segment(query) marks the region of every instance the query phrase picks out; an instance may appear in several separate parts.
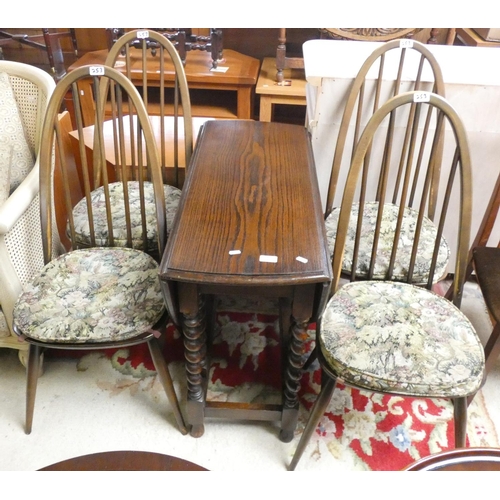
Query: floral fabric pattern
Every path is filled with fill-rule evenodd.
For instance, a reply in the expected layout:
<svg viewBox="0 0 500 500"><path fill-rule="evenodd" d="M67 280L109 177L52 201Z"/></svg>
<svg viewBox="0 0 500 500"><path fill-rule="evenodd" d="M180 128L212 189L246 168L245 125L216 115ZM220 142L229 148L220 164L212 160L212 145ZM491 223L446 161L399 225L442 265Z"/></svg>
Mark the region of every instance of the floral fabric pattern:
<svg viewBox="0 0 500 500"><path fill-rule="evenodd" d="M383 212L380 237L378 245L373 279L390 279L386 276L391 254L399 207L391 204L385 204ZM414 242L418 211L406 206L401 230L393 273L392 280L404 281L408 274L409 264L413 242ZM413 273L413 283L427 283L432 255L437 235L437 230L434 224L428 218L424 217L415 265ZM369 267L379 204L375 202L365 203L363 216L362 231L356 272L359 277L367 276ZM354 250L354 245L359 208L359 204L354 204L352 208L345 248L343 263L343 272L349 273L351 269ZM450 250L446 240L442 238L440 244L434 277L437 282L445 276L450 255ZM335 208L327 218L325 222L330 255L333 256L340 208Z"/></svg>
<svg viewBox="0 0 500 500"><path fill-rule="evenodd" d="M343 285L330 300L323 316L319 336L321 350L331 367L345 383L372 390L412 396L441 397L463 397L476 392L481 385L484 368L484 351L472 325L465 315L447 300L425 289L408 284L371 281L360 281Z"/></svg>
<svg viewBox="0 0 500 500"><path fill-rule="evenodd" d="M42 341L66 343L105 342L129 339L150 329L160 319L165 309L158 276L158 266L153 258L141 251L125 248L93 248L69 252L50 262L33 282L25 287L14 308L14 322L27 337Z"/></svg>
<svg viewBox="0 0 500 500"><path fill-rule="evenodd" d="M126 246L127 237L124 201L123 186L122 182L116 182L109 185L112 210L112 218L114 242L114 246ZM109 246L109 237L104 192L104 188L100 187L92 192L92 207L97 246ZM142 229L139 190L139 181L129 181L128 185L132 232L133 248L143 250ZM153 252L158 250L154 190L151 182L145 182L144 187L146 210L147 244L146 252ZM86 199L82 199L74 208L73 213L77 242L82 245L87 246L91 245L89 224ZM181 191L173 186L165 185L164 190L165 195L167 234L171 229L180 199Z"/></svg>

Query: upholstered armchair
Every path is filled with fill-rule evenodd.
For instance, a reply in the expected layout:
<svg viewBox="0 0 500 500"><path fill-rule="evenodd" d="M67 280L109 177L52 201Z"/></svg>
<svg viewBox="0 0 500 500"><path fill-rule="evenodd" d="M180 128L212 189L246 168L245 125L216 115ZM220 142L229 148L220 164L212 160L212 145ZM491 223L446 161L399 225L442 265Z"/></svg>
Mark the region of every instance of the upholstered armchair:
<svg viewBox="0 0 500 500"><path fill-rule="evenodd" d="M41 130L47 104L55 86L53 78L46 72L36 67L21 63L1 60L0 65L0 347L8 347L18 349L21 362L25 363L28 345L19 341L12 331L12 313L14 304L23 286L44 265L41 235L39 199L39 179L38 156Z"/></svg>

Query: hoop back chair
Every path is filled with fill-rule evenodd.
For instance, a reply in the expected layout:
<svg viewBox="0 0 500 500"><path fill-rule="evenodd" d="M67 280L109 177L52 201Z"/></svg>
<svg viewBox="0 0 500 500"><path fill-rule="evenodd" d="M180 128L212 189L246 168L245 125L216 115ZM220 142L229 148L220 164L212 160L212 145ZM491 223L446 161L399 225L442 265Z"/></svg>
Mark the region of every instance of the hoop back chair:
<svg viewBox="0 0 500 500"><path fill-rule="evenodd" d="M152 30L133 30L120 37L112 46L104 64L118 69L122 68L127 77L139 88L149 116L159 116L160 162L164 171L164 181L178 188L182 182L180 167L188 167L193 150L193 123L189 90L183 63L179 54L174 45L164 35ZM148 60L158 62L158 72L154 74L148 70ZM167 70L173 70L174 75L171 82L166 77ZM141 48L135 48L139 43Z"/></svg>
<svg viewBox="0 0 500 500"><path fill-rule="evenodd" d="M170 41L160 34L149 30L135 30L124 35L113 45L106 60L105 65L122 71L135 86L141 89L143 102L148 112L160 154L160 162L162 170L167 211L167 235L172 225L180 198L183 179L193 151L193 129L189 93L183 66L178 53ZM81 99L73 108L82 111L82 120L84 124L95 123L94 115L89 117L89 109L94 113L97 105L106 119L103 124L107 147L107 160L108 171L113 164L115 172L110 172L118 181L123 165L128 166L128 175L133 176L139 147L134 137L136 127L136 114L124 104L125 112L118 122L112 115L113 99L113 90L107 88L108 83L105 79L98 100L95 96L95 90L87 88L84 92L84 105ZM170 108L172 116L166 114L167 104L165 97L167 90L165 75L168 62L174 69L175 76L173 84L173 102ZM77 225L76 234L80 245L90 244L90 228L85 224ZM147 70L148 62L152 59L157 60L159 70L153 83ZM152 236L149 240L148 252L159 260L153 227L151 227ZM114 224L114 230L117 235L125 231L125 219L118 217ZM116 190L111 203L122 204L122 195L120 185L116 184L111 187ZM107 224L104 211L94 212L95 223L103 227ZM85 217L86 201L74 208L76 218ZM102 188L93 193L93 204L102 207ZM138 183L129 185L129 196L139 200ZM101 170L96 170L95 175L96 183L95 187L99 188ZM152 105L151 93L159 98L159 104ZM88 87L90 81L85 79L79 84ZM136 241L135 248L142 248L142 242ZM89 105L89 96L93 96L93 102ZM150 53L153 47L155 51L154 57ZM119 209L110 211L119 214ZM138 42L141 48L135 48ZM124 147L119 147L120 141Z"/></svg>
<svg viewBox="0 0 500 500"><path fill-rule="evenodd" d="M8 89L4 88L5 92L10 91L10 104L4 101L5 108L1 105L2 123L0 130L6 125L10 128L10 133L16 129L15 148L19 155L24 149L31 162L12 160L12 164L2 162L1 170L6 169L2 174L3 189L6 197L0 205L0 347L7 347L17 349L22 363L26 365L27 345L18 341L12 329L12 317L14 305L24 285L43 267L42 236L39 215L39 155L42 125L48 101L55 87L54 80L43 70L23 63L7 61L0 61L0 72L8 76ZM7 142L13 141L11 135Z"/></svg>
<svg viewBox="0 0 500 500"><path fill-rule="evenodd" d="M157 148L145 107L137 90L125 76L111 68L103 66L86 66L71 72L58 82L49 104L43 128L40 155L40 212L43 240L44 268L24 289L14 308L14 332L29 344L27 378L26 433L31 432L41 351L48 348L85 350L124 347L147 342L160 381L172 406L174 415L181 432L187 433L166 362L161 351L158 338L163 332L166 315L158 277L158 263L144 251L135 248L134 239L142 241L145 250L151 237L150 226L155 226L157 253L162 255L166 238L165 201ZM57 116L68 92L78 101L78 81L89 77L93 80L95 94L99 98L103 80L108 78L114 97L113 115L121 124L123 116L123 104L125 100L137 116L135 133L141 146L138 150L136 168L139 199L131 197L126 167L120 171L120 181L113 184L107 176L102 111L100 107L96 105L94 144L90 160L83 141L74 150L76 163L81 171L81 184L88 213L88 225L91 230L91 245L80 246L76 233L69 189L62 191L68 217L68 234L72 250L57 257L51 246L52 233L57 232L57 223L53 213L55 204L53 144L58 155L61 181L67 185L73 169L73 163L65 160L63 131ZM95 172L102 172L99 183L108 226L103 237L99 232L104 229L93 223ZM126 224L126 231L121 240L113 237L113 211L118 209ZM122 206L111 205L119 184ZM82 118L77 115L78 133L82 134ZM153 201L154 211L148 211L146 197Z"/></svg>
<svg viewBox="0 0 500 500"><path fill-rule="evenodd" d="M435 94L412 91L393 97L377 110L369 121L356 147L343 196L333 259L333 278L330 299L318 325L316 343L322 374L322 386L290 466L291 471L295 468L328 405L338 380L350 386L382 393L425 398L451 398L454 404L455 447L464 447L466 442L467 397L480 389L484 370L484 353L479 339L470 322L459 309L467 260L471 215L471 171L469 151L464 127L455 111L443 98ZM405 284L394 279L355 281L340 286L346 242L351 227L359 227L362 219L362 207L371 200L362 172L375 134L381 134L388 139L382 152L383 164L377 195L380 202L375 225L375 236L369 243L370 253L376 252L385 197L391 168L398 168L402 157L405 164L404 197L411 193L411 164L414 160L403 144L393 145L387 129L392 121L407 124L418 136L425 158L420 169L425 177L415 195L419 200L419 216L416 220L415 241ZM424 287L412 284L412 273L417 264L415 257L419 239L423 237L423 210L428 201L439 143L444 136L450 162L442 162L440 173L443 188L438 197L436 207L438 232L433 236L434 242L427 240L430 273ZM451 302L431 291L443 231L450 231L450 226L456 230L456 255ZM361 204L353 226L349 223L353 216L352 207L355 199ZM401 203L395 230L398 234L405 206ZM355 248L364 244L358 233L355 238ZM433 111L430 121L425 115L428 109ZM413 115L414 119L408 123L407 114ZM444 127L448 128L447 135L441 134Z"/></svg>
<svg viewBox="0 0 500 500"><path fill-rule="evenodd" d="M441 70L436 59L426 46L413 40L395 40L386 43L374 51L364 62L351 86L342 117L333 160L325 216L325 222L330 251L332 256L335 240L335 235L340 208L334 205L337 191L342 192L339 186L347 174L354 150L367 121L387 99L404 91L418 90L419 91L430 90L444 97L444 85ZM356 272L350 276L357 279L384 279L394 272L394 278L405 280L408 264L405 257L411 253L411 229L416 213L411 207L415 205L415 200L412 196L407 201L409 208L403 226L403 233L408 238L401 238L395 264L391 269L382 256L390 252L392 236L379 240L385 251L381 253L376 266L368 273L370 256L360 252ZM434 159L436 163L430 191L428 217L428 226L432 225L438 187L437 181L442 143L438 141L438 148ZM414 151L416 136L411 134L411 127L406 127L406 134L392 122L388 126L389 142L398 141L397 133L404 134L404 143L408 151ZM391 200L387 200L387 217L395 217L394 201L400 188L399 183L404 176L404 166L402 162L396 174L398 180L394 186L394 193ZM373 211L377 210L378 198L374 198L374 204L367 206L363 227L367 232L372 232ZM373 167L369 164L374 161L370 150L366 154L364 170L368 173ZM437 278L446 273L446 260L441 267L442 272ZM417 174L412 181L416 185L420 178ZM377 181L366 177L364 182L371 183ZM409 113L408 124L414 119ZM344 272L350 273L351 269L347 267ZM415 278L421 280L421 275Z"/></svg>

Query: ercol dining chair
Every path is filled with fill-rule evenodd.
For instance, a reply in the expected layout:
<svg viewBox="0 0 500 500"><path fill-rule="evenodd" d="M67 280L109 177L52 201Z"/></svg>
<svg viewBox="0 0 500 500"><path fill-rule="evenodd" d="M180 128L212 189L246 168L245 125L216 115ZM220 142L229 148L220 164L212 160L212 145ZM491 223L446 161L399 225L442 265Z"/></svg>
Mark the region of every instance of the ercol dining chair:
<svg viewBox="0 0 500 500"><path fill-rule="evenodd" d="M43 70L23 63L8 61L0 61L0 269L0 347L8 347L18 350L21 363L26 364L27 345L19 342L12 329L12 315L15 302L21 291L23 285L28 281L43 267L42 238L39 216L39 154L42 124L48 101L55 87L53 79Z"/></svg>
<svg viewBox="0 0 500 500"><path fill-rule="evenodd" d="M144 105L148 111L158 145L162 170L167 211L167 233L170 231L180 198L184 173L190 161L193 149L193 128L189 92L183 66L178 53L170 41L160 34L149 30L136 30L127 33L115 42L107 56L105 64L123 72L131 82L140 88ZM108 153L107 157L116 156L108 163L116 165L120 162L130 166L134 163L138 148L133 132L136 126L134 113L126 111L121 119L123 123L114 120L106 120L104 126L107 148L116 150L116 154ZM105 118L112 118L111 108L113 104L113 91L104 87L100 92L100 100L95 99L94 92L88 89L84 91L85 105L74 106L85 114L84 123L94 123L94 118L88 116L88 112L97 106L101 108ZM171 104L167 103L166 96L168 92L165 77L165 65L170 61L175 71L175 79ZM76 235L80 245L89 244L89 228L87 224L81 225L76 224ZM153 82L147 70L147 60L153 57L158 61L159 71ZM103 190L99 189L92 194L93 205L103 207ZM122 204L120 183L110 186L119 190L113 193L111 204ZM106 226L105 211L94 211L95 224ZM74 218L85 217L86 201L74 208ZM152 237L148 240L151 246L146 250L156 257L161 257L154 253L157 247L152 226ZM121 234L124 230L125 219L115 220L114 231ZM130 186L129 196L135 199L139 198L138 183ZM122 140L125 149L119 150L117 143L119 125L126 140ZM88 80L83 80L83 84L88 87ZM141 248L141 242L137 242L137 248ZM155 55L150 54L154 47ZM93 98L89 105L89 97ZM137 48L137 41L141 49ZM133 169L129 169L130 175Z"/></svg>
<svg viewBox="0 0 500 500"><path fill-rule="evenodd" d="M325 211L325 223L328 246L332 258L340 209L340 198L356 145L369 119L388 99L405 91L423 91L430 90L444 97L445 91L441 69L435 57L424 44L407 39L389 41L373 51L363 64L354 79L347 96L338 134L332 165ZM406 281L414 235L414 222L419 213L413 208L416 202L413 196L404 199L408 206L402 219L401 234L397 246L393 246L395 221L399 215L394 200L405 168L403 162L392 175L398 180L394 185L393 201L385 204L384 211L384 220L378 243L375 265L371 265L372 256L365 251L366 247L360 249L355 260L350 257L354 248L353 231L348 232L343 272L350 280L365 279L377 280L389 278ZM388 128L388 142L399 141L404 137L404 147L410 151L414 151L416 136L410 134L410 128L395 127L392 121ZM365 234L374 234L374 223L378 209L379 197L374 197L371 203L365 205L360 230ZM423 239L416 255L418 262L414 268L419 271L412 274L412 282L425 284L429 262L424 251L427 242ZM428 216L425 220L425 228L434 233L434 206L439 186L434 176L430 190ZM436 281L446 277L449 253L444 240L438 263L438 270L434 274ZM439 140L435 158L436 165L435 172L439 172L443 144ZM365 160L365 174L369 171L371 162L375 161L368 150ZM316 358L316 347L304 367L309 367ZM414 190L420 178L417 167L414 181ZM353 204L353 217L356 217L359 205ZM366 183L374 183L373 179L364 177ZM376 137L370 149L377 148ZM414 119L411 113L408 117L409 124ZM350 267L350 262L355 264L355 273Z"/></svg>
<svg viewBox="0 0 500 500"><path fill-rule="evenodd" d="M135 30L127 33L114 44L106 59L105 65L116 69L124 73L130 82L137 86L139 81L145 107L148 111L159 151L167 216L167 235L172 225L181 194L180 186L185 168L189 163L193 149L193 132L189 92L183 66L178 54L171 42L162 35L152 31ZM137 127L135 113L124 104L124 111L119 120L112 117L113 97L112 89L102 88L99 100L95 98L94 91L87 88L83 95L85 103L83 107L81 98L76 106L73 98L73 109L82 110L82 120L84 124L91 122L95 132L95 107L99 107L104 118L104 130L107 165L110 177L119 180L123 168L131 168L136 160L138 149L135 136ZM167 116L165 96L166 90L165 65L170 59L176 72L174 87L173 103L171 107L172 116ZM153 86L145 69L152 47L156 47L155 57L158 62L159 72ZM76 237L80 246L91 244L88 224L75 224ZM151 234L148 243L147 251L159 261L154 225L149 230ZM113 192L110 203L122 204L124 194L119 182L111 185ZM92 204L103 207L104 193L97 183L97 190L92 193ZM85 215L87 202L83 201L74 208L74 217L78 219ZM130 184L127 196L139 201L139 184ZM160 92L160 105L152 110L150 96L155 90ZM126 231L126 219L114 223L114 230L117 235ZM101 225L106 225L106 212L102 211L94 215ZM146 183L149 203L154 203L152 187ZM89 80L83 79L78 88L82 91L82 84L88 87ZM137 49L131 44L138 40L142 49ZM141 248L142 243L138 240L133 247ZM95 174L97 181L101 174L97 169ZM94 116L89 118L88 113L90 109ZM82 134L89 133L87 128ZM93 100L89 104L89 96ZM122 142L118 148L118 140Z"/></svg>
<svg viewBox="0 0 500 500"><path fill-rule="evenodd" d="M471 171L469 151L465 129L458 115L445 99L435 94L413 91L393 97L377 110L370 119L356 147L343 196L334 251L331 295L317 329L318 357L322 372L321 391L314 404L289 469L295 468L328 405L338 381L364 390L420 398L448 398L454 401L455 447L464 447L466 443L467 397L480 389L484 371L484 353L479 339L471 323L459 309L467 260L471 219ZM350 282L339 286L349 233L355 232L353 260L362 247L372 257L369 272L373 269L379 236L383 231L383 202L393 194L388 193L391 169L398 168L402 160L405 166L393 231L396 248L406 207L404 199L411 194L418 200L418 215L414 218L415 230L405 281L395 280L390 272L385 279ZM383 157L378 189L379 210L374 213L374 234L370 236L355 231L361 222L362 209L373 198L361 174L375 134L382 134L388 141L380 151L371 150L371 154ZM454 235L456 253L451 302L431 291L442 245L442 235ZM434 209L437 215L437 232L430 234L424 222L440 141L444 136L453 160L441 164L440 177L445 186ZM409 133L419 135L414 150L408 151L403 143L392 144L389 130L392 122L410 128ZM424 239L427 243L423 255L428 261L425 285L419 286L413 284L414 273L419 273L419 242ZM421 152L422 181L412 193L410 180ZM355 199L359 200L360 208L354 217L352 207ZM427 119L429 109L433 111L431 119ZM414 118L408 123L409 113Z"/></svg>
<svg viewBox="0 0 500 500"><path fill-rule="evenodd" d="M193 125L190 96L184 66L178 52L170 41L160 33L150 30L133 30L120 37L113 45L108 54L105 64L112 67L123 70L128 78L136 84L140 89L142 97L149 115L159 116L160 136L160 161L163 169L173 169L173 176L167 176L164 171L165 178L177 188L181 184L179 167L188 167L193 149ZM167 64L172 64L175 75L173 83L169 83L165 77L165 69ZM148 59L154 59L158 65L158 73L154 75L147 70Z"/></svg>
<svg viewBox="0 0 500 500"><path fill-rule="evenodd" d="M126 77L114 69L103 66L85 66L69 73L58 83L50 100L41 134L40 161L40 216L42 224L44 267L24 288L14 307L13 328L18 337L29 344L27 377L26 434L31 432L41 351L49 348L83 350L124 347L147 342L160 381L171 404L176 421L182 433L187 432L170 375L157 338L163 334L166 314L158 277L158 263L150 255L135 247L134 239L141 240L143 250L149 247L150 227L155 226L156 253L162 256L166 239L165 200L157 149L145 107L137 90ZM94 143L91 163L82 144L74 150L80 172L90 234L90 245L80 245L75 228L77 221L73 215L69 190L63 191L68 215L68 236L71 241L71 251L59 254L52 244L52 234L58 230L54 209L58 192L53 185L53 144L56 150L60 179L67 185L69 173L65 154L61 152L63 139L58 114L68 93L78 100L78 81L90 77L94 82L94 90L98 99L104 78L111 81L115 99L113 114L120 123L123 118L123 105L125 101L137 117L135 133L142 139L143 148L139 148L135 168L138 172L136 180L130 181L124 166L120 174L120 181L113 184L108 177L106 168L100 168L105 163L104 142L102 128L103 118L100 107L96 107ZM99 198L103 206L94 207L92 200L95 196L93 174L99 169L101 173ZM103 209L107 223L105 228L93 222L93 211ZM125 234L114 236L113 226L116 219L124 219ZM119 187L121 206L113 205L112 200ZM129 186L137 186L138 198L131 196ZM82 129L81 115L77 114L78 132ZM150 212L145 198L151 199L154 209Z"/></svg>
<svg viewBox="0 0 500 500"><path fill-rule="evenodd" d="M342 194L342 183L347 175L353 152L365 125L370 117L387 99L404 91L419 90L428 90L443 96L445 92L442 74L437 60L425 45L411 40L397 40L388 42L375 50L363 64L353 82L347 98L337 140L333 161L325 214L325 222L330 251L332 256L335 240L335 235L340 208L335 204L337 191ZM405 280L408 269L408 259L411 254L412 238L411 233L416 212L412 209L417 201L412 197L407 200L409 209L404 215L402 233L393 261L385 260L386 256L391 254L393 234L389 231L390 225L397 217L397 209L388 204L386 208L384 231L379 242L379 253L376 265L368 272L371 256L360 250L358 256L355 277L359 279L384 279L389 277L399 280ZM390 141L400 141L400 135L404 135L404 144L408 151L414 151L416 137L410 134L411 128L402 129L391 122L388 129ZM378 199L374 198L374 203L365 206L363 229L369 232L373 230L373 217L378 209ZM438 188L436 180L432 178L429 201L429 222L431 226L434 213L433 208ZM418 282L426 282L426 272L425 266L428 261L424 256L417 268L419 272L414 274L414 279ZM435 274L436 279L446 276L447 255L443 248L444 253L438 262L439 268ZM393 173L396 179L403 179L405 165L401 164L399 169ZM374 161L369 151L365 159L365 172L371 169L370 162ZM440 154L442 150L440 146L436 154L436 174L439 170ZM392 199L396 196L398 186L396 182ZM347 254L352 246L351 240L347 244ZM417 172L413 182L417 183L420 177ZM353 205L353 211L358 210L358 205ZM352 270L345 267L344 272L348 273ZM407 120L413 120L411 113ZM371 148L378 147L375 142ZM365 182L372 182L368 177Z"/></svg>

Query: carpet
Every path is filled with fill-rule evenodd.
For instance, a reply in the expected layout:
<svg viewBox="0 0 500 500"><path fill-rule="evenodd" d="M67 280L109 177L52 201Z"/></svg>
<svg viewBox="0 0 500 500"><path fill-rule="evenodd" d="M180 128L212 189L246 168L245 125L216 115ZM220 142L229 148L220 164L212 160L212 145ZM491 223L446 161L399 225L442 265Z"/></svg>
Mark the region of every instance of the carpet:
<svg viewBox="0 0 500 500"><path fill-rule="evenodd" d="M319 461L323 459L344 461L353 470L400 470L415 460L433 453L453 448L454 439L453 408L449 400L405 398L357 390L338 384L327 410L311 440L303 460ZM278 333L277 306L271 302L257 301L243 304L235 299L227 299L219 304L215 331L212 343L209 386L207 398L214 401L234 401L280 403L280 341ZM155 382L156 375L145 344L126 349L104 351L97 356L107 358L118 375L114 381L108 378L95 380L99 388L114 395L126 390L133 394L142 391L156 391L161 390ZM496 430L480 391L469 408L467 446L499 446ZM296 445L319 390L320 371L316 361L303 375L301 383L299 420L294 441ZM165 357L169 362L183 360L182 336L173 324L168 325L165 346ZM95 353L82 356L77 365L78 370L88 370L97 358ZM314 345L314 325L310 325L308 350Z"/></svg>

